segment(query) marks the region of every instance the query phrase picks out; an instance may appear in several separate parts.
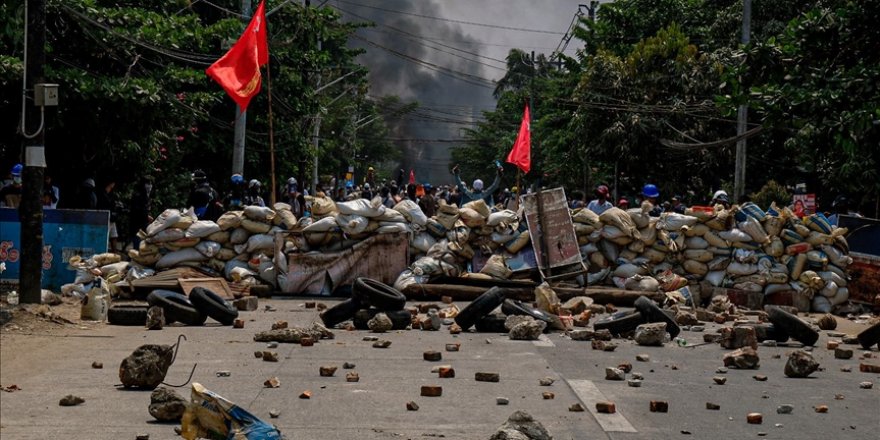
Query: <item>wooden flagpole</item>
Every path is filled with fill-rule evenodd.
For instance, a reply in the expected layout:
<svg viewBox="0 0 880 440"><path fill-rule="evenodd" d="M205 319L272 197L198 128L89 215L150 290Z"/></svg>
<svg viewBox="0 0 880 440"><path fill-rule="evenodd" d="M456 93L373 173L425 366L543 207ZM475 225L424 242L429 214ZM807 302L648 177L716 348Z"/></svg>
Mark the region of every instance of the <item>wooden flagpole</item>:
<svg viewBox="0 0 880 440"><path fill-rule="evenodd" d="M268 106L269 128L270 160L270 185L271 183L270 201L273 206L276 202L276 193L277 189L276 186L275 163L274 139L273 120L272 103L271 82L270 63L266 63L267 71Z"/></svg>

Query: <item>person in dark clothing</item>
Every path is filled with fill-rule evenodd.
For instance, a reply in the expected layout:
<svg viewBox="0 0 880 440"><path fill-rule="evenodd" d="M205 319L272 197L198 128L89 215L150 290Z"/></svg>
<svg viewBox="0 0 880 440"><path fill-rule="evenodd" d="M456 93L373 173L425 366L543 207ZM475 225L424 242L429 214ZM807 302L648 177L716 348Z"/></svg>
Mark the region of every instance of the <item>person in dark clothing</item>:
<svg viewBox="0 0 880 440"><path fill-rule="evenodd" d="M675 195L672 199L672 203L671 210L676 213L680 214L684 214L687 207L682 202L683 197L680 195Z"/></svg>
<svg viewBox="0 0 880 440"><path fill-rule="evenodd" d="M263 198L261 194L262 190L261 183L256 179L251 179L248 184L247 192L245 196L244 201L245 206L257 206L264 207L266 206Z"/></svg>
<svg viewBox="0 0 880 440"><path fill-rule="evenodd" d="M369 183L365 183L362 190L360 194L360 197L368 200L372 200L373 196L373 191L372 193L371 187Z"/></svg>
<svg viewBox="0 0 880 440"><path fill-rule="evenodd" d="M432 217L436 214L437 208L438 203L435 195L436 190L429 184L424 184L424 188L425 194L420 198L418 202L419 206L423 212L428 218Z"/></svg>
<svg viewBox="0 0 880 440"><path fill-rule="evenodd" d="M233 174L231 177L231 189L224 199L224 205L227 211L241 210L244 206L245 192L246 192L244 180L242 174Z"/></svg>
<svg viewBox="0 0 880 440"><path fill-rule="evenodd" d="M0 190L0 207L14 208L18 208L21 202L22 188L22 179L21 174L23 170L23 166L20 164L16 164L11 171L12 180Z"/></svg>
<svg viewBox="0 0 880 440"><path fill-rule="evenodd" d="M387 186L383 186L380 190L380 195L383 206L390 209L394 207L396 203L394 198L391 192L391 189Z"/></svg>
<svg viewBox="0 0 880 440"><path fill-rule="evenodd" d="M97 209L97 196L95 192L95 181L91 178L87 178L82 183L78 192L76 200L72 207L74 209L89 210L93 210Z"/></svg>
<svg viewBox="0 0 880 440"><path fill-rule="evenodd" d="M193 208L198 219L207 219L208 211L212 204L217 198L215 190L210 185L207 181L207 175L201 170L196 170L192 175L193 188L187 200L187 206Z"/></svg>
<svg viewBox="0 0 880 440"><path fill-rule="evenodd" d="M154 219L151 214L152 210L153 184L153 179L149 176L141 179L135 188L130 202L129 211L129 239L131 239L135 249L139 246L140 240L137 235L138 231L146 228Z"/></svg>
<svg viewBox="0 0 880 440"><path fill-rule="evenodd" d="M118 217L121 210L117 196L115 192L114 193L116 181L112 179L107 181L104 188L97 195L97 209L109 211L110 215L109 220L109 236L110 252L114 252L118 251L118 239L119 235L117 225Z"/></svg>

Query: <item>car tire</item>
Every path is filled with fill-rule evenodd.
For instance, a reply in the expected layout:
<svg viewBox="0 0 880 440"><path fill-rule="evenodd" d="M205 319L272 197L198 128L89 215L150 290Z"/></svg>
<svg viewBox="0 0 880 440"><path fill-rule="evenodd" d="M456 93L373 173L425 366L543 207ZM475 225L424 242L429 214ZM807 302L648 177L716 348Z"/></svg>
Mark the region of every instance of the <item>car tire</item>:
<svg viewBox="0 0 880 440"><path fill-rule="evenodd" d="M152 306L159 306L163 308L166 319L166 322L180 322L186 325L193 326L200 326L204 324L207 319L207 315L196 309L186 296L180 293L166 290L153 290L147 297L147 302Z"/></svg>
<svg viewBox="0 0 880 440"><path fill-rule="evenodd" d="M119 304L110 307L107 314L108 322L113 325L124 326L146 326L147 312L150 306L142 305Z"/></svg>
<svg viewBox="0 0 880 440"><path fill-rule="evenodd" d="M470 327L474 326L477 321L490 313L496 308L501 305L505 298L504 290L498 287L493 287L482 294L462 309L454 319L457 324L464 330L468 330Z"/></svg>
<svg viewBox="0 0 880 440"><path fill-rule="evenodd" d="M593 328L596 330L608 329L613 335L619 335L629 333L634 331L638 325L645 323L643 315L637 311L632 312L618 312L603 318L594 323Z"/></svg>
<svg viewBox="0 0 880 440"><path fill-rule="evenodd" d="M352 297L357 299L363 304L367 304L380 310L387 311L391 311L402 310L406 303L406 298L404 294L398 290L381 282L368 278L361 277L356 279L352 287Z"/></svg>
<svg viewBox="0 0 880 440"><path fill-rule="evenodd" d="M347 320L352 319L357 311L362 308L362 303L353 298L341 302L332 307L329 308L320 314L321 319L326 327L331 328Z"/></svg>
<svg viewBox="0 0 880 440"><path fill-rule="evenodd" d="M857 334L857 338L862 347L866 350L870 349L875 343L880 349L880 323L877 323Z"/></svg>
<svg viewBox="0 0 880 440"><path fill-rule="evenodd" d="M667 326L666 329L671 338L675 338L681 331L679 326L671 316L666 313L652 300L645 296L641 296L635 301L634 306L642 315L647 323L661 322L665 322Z"/></svg>
<svg viewBox="0 0 880 440"><path fill-rule="evenodd" d="M786 312L779 308L770 306L767 310L769 320L773 323L774 327L784 332L792 338L802 343L807 346L814 346L819 337L819 333L808 324L793 314Z"/></svg>
<svg viewBox="0 0 880 440"><path fill-rule="evenodd" d="M231 326L239 314L236 308L212 291L201 287L194 287L190 293L189 297L190 301L196 309L225 326Z"/></svg>
<svg viewBox="0 0 880 440"><path fill-rule="evenodd" d="M508 316L517 315L530 316L537 320L547 323L549 329L554 322L552 318L548 313L530 306L518 300L505 299L502 304L501 312Z"/></svg>
<svg viewBox="0 0 880 440"><path fill-rule="evenodd" d="M508 332L504 325L506 321L506 316L498 314L489 314L477 320L474 325L477 332L486 333L508 333Z"/></svg>

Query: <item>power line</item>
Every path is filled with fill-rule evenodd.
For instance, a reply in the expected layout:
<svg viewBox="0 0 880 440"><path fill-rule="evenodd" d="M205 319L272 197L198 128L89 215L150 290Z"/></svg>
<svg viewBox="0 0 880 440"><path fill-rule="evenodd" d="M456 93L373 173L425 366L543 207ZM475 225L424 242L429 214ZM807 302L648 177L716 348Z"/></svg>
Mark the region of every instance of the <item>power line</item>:
<svg viewBox="0 0 880 440"><path fill-rule="evenodd" d="M386 12L434 20L468 25L507 30L536 33L559 35L565 35L559 32L546 30L522 28L469 21L452 19L421 14L384 8L373 6L342 0L337 0L337 2L370 9Z"/></svg>

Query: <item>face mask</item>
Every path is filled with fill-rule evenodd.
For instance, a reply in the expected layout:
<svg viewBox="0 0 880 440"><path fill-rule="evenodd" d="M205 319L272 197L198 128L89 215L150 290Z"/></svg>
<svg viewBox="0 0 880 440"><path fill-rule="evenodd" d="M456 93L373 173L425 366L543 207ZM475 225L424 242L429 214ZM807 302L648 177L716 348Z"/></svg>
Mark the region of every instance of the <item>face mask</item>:
<svg viewBox="0 0 880 440"><path fill-rule="evenodd" d="M147 193L150 193L152 189L153 186L150 184L145 184L145 189Z"/></svg>

